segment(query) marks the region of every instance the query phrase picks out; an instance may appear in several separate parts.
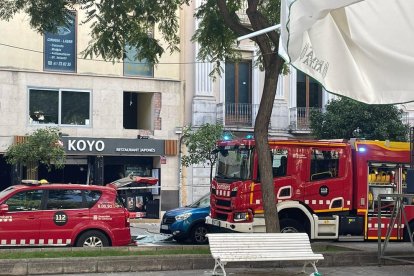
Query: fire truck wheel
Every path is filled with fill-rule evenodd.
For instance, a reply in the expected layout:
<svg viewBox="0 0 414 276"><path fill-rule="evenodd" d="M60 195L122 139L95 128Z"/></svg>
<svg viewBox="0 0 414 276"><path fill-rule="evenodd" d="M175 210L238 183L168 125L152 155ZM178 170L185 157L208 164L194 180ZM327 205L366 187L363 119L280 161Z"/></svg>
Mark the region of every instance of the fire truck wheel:
<svg viewBox="0 0 414 276"><path fill-rule="evenodd" d="M302 224L301 224L297 221L293 219L287 218L285 218L280 221L280 232L283 233L304 233L305 231L305 230Z"/></svg>
<svg viewBox="0 0 414 276"><path fill-rule="evenodd" d="M208 239L206 236L206 235L208 232L207 226L203 223L201 223L194 226L191 233L191 239L193 243L199 244L203 244L207 243Z"/></svg>
<svg viewBox="0 0 414 276"><path fill-rule="evenodd" d="M405 227L404 231L404 235L403 240L407 242L410 242L410 238L409 236L407 227ZM409 223L409 226L414 240L414 221L413 221Z"/></svg>
<svg viewBox="0 0 414 276"><path fill-rule="evenodd" d="M109 246L109 242L107 237L102 233L98 231L92 230L84 233L80 236L76 244L77 247L105 247Z"/></svg>

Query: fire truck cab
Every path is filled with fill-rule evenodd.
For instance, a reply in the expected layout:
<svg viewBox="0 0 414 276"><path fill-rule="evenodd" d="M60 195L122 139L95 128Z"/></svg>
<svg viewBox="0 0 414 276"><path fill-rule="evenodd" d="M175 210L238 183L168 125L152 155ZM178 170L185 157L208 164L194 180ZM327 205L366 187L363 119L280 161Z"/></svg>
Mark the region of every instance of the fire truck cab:
<svg viewBox="0 0 414 276"><path fill-rule="evenodd" d="M406 174L410 160L410 150L409 143L401 142L354 140L305 141L295 140L269 140L274 180L274 189L279 217L281 232L307 232L311 239L326 239L355 240L378 239L378 224L377 213L381 212L383 225L390 221L394 200L386 197L378 207L378 194L400 194L406 191ZM250 139L219 141L217 147L216 175L211 184L211 204L210 215L206 219L206 223L224 229L240 232L264 232L265 228L260 179L260 173L258 169L258 158L255 148L255 141ZM414 206L408 204L405 208L408 220L392 227L391 239L408 238L403 225L414 225ZM381 235L387 234L385 226Z"/></svg>

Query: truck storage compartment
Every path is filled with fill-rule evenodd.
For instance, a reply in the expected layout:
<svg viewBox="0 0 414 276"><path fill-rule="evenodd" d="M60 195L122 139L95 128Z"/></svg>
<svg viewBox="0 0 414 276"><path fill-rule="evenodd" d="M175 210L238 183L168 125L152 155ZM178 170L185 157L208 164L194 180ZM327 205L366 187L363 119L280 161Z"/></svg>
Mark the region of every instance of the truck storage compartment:
<svg viewBox="0 0 414 276"><path fill-rule="evenodd" d="M344 236L348 235L355 236L362 236L364 232L364 222L363 217L353 216L345 216L340 218L339 233L339 235L343 235Z"/></svg>

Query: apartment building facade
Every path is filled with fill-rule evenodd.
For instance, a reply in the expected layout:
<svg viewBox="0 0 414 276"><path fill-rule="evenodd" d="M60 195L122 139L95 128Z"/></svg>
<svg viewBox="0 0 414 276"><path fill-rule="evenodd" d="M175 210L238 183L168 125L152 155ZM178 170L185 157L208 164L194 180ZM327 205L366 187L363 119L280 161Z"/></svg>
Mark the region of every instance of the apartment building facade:
<svg viewBox="0 0 414 276"><path fill-rule="evenodd" d="M81 23L85 15L80 9L73 12L73 19L69 26L59 26L57 34L47 33L41 35L30 28L27 15L19 14L9 21L0 21L0 154L1 190L26 178L46 179L50 182L98 184L102 185L132 174L144 177L155 177L159 179L158 184L150 189L143 188L130 195L135 200L134 195L138 194L158 205L158 211L178 206L178 185L179 181L178 142L177 127L183 126L183 90L180 73L180 54L165 55L160 60L160 64L156 66L143 60L135 60L133 47L127 49L127 57L118 62L106 62L100 57L84 58L81 53L86 47L89 41L90 25ZM9 147L37 129L44 127L57 127L61 133L61 139L67 155L65 169L48 171L42 166L34 171L26 167L9 165L3 156ZM159 35L155 27L153 35L157 38Z"/></svg>
<svg viewBox="0 0 414 276"><path fill-rule="evenodd" d="M200 126L204 123L220 123L224 125L225 130L236 136L244 136L248 134L253 134L255 119L262 96L264 73L256 66L258 47L250 40L244 40L234 46L242 54L242 60L236 63L222 61L223 72L215 81L207 75L213 70L213 64L199 62L196 57L199 50L199 44L190 42L188 38L182 47L185 66L183 70L186 91L184 124L191 124L195 127ZM336 97L332 94L328 93L314 80L290 66L290 73L279 77L278 85L269 127L269 135L274 138L285 139L304 139L311 138L309 116L312 109L323 109L328 102ZM202 164L183 169L185 173L184 184L182 191L182 198L189 202L193 201L209 191L209 175L208 164ZM184 33L191 38L199 24L193 16L194 11L202 4L202 0L192 1L183 19ZM406 112L404 122L412 121L414 107L412 103L399 106ZM246 14L238 14L244 25L250 24Z"/></svg>

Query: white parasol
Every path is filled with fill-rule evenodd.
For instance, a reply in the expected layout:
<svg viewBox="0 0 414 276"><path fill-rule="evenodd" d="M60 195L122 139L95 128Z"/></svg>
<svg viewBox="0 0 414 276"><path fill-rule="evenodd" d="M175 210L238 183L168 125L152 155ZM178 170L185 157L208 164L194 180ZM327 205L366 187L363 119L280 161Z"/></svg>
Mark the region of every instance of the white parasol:
<svg viewBox="0 0 414 276"><path fill-rule="evenodd" d="M320 82L327 91L363 102L373 104L380 104L401 103L414 101L414 17L412 13L414 9L414 0L282 0L281 25L281 39L279 47L279 53L285 60L296 68Z"/></svg>

